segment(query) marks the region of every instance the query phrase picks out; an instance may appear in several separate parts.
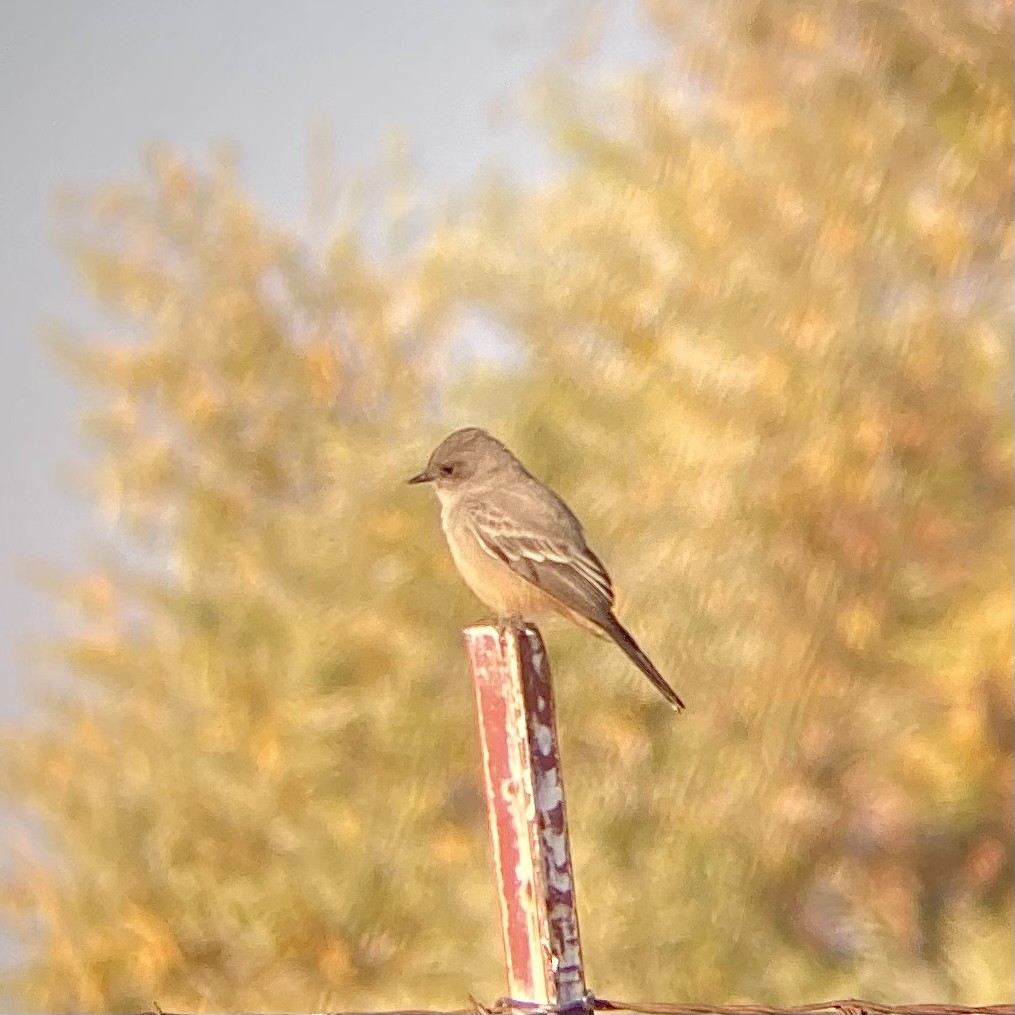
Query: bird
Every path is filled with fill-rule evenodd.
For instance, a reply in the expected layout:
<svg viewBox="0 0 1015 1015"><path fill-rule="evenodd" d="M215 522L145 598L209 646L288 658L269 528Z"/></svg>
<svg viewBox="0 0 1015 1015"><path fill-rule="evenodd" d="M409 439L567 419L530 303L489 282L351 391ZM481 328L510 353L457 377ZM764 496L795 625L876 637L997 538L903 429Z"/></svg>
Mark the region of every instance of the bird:
<svg viewBox="0 0 1015 1015"><path fill-rule="evenodd" d="M408 480L408 484L432 484L440 503L442 527L456 568L473 593L503 620L512 621L557 613L590 632L613 640L676 712L684 708L684 703L614 613L615 596L612 581L601 560L588 545L581 524L562 498L532 475L503 443L477 426L451 432L432 452L425 468Z"/></svg>

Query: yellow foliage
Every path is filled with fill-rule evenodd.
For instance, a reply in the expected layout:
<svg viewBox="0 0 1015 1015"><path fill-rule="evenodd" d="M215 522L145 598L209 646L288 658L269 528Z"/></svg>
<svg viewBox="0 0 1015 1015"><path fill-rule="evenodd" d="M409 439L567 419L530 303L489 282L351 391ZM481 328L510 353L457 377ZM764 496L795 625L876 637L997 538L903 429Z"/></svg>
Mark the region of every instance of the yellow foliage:
<svg viewBox="0 0 1015 1015"><path fill-rule="evenodd" d="M321 953L318 965L321 973L327 982L336 987L344 986L355 972L349 948L342 939L332 938L327 940Z"/></svg>
<svg viewBox="0 0 1015 1015"><path fill-rule="evenodd" d="M131 903L123 916L124 928L136 937L136 941L129 953L137 978L143 982L159 982L164 980L168 972L182 964L183 957L170 929L159 916ZM117 941L109 950L109 958L115 960L118 949L123 946Z"/></svg>

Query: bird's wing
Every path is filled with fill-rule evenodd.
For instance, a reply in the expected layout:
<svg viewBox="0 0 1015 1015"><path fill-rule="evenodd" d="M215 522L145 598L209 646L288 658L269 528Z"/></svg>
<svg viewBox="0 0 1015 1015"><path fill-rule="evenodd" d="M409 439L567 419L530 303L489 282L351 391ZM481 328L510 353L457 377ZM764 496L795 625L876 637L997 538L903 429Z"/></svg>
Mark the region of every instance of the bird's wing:
<svg viewBox="0 0 1015 1015"><path fill-rule="evenodd" d="M543 590L565 605L592 620L602 623L612 610L614 593L610 578L603 564L587 546L576 521L566 536L549 536L513 518L504 511L486 503L475 502L467 506L466 515L481 548L491 556L502 561L520 576Z"/></svg>

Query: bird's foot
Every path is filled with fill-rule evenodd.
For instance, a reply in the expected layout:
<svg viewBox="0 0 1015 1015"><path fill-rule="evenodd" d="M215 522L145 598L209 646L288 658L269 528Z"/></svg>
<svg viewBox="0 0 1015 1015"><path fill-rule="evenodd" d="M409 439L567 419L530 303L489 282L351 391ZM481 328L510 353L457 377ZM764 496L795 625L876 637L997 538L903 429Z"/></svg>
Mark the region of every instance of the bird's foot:
<svg viewBox="0 0 1015 1015"><path fill-rule="evenodd" d="M505 616L498 616L495 625L502 637L508 629L523 629L527 626L527 622L522 615L516 613Z"/></svg>
<svg viewBox="0 0 1015 1015"><path fill-rule="evenodd" d="M510 628L522 628L528 626L528 623L523 616L519 614L503 615L498 614L493 616L488 615L477 619L469 625L477 627L481 626L494 627L501 633Z"/></svg>

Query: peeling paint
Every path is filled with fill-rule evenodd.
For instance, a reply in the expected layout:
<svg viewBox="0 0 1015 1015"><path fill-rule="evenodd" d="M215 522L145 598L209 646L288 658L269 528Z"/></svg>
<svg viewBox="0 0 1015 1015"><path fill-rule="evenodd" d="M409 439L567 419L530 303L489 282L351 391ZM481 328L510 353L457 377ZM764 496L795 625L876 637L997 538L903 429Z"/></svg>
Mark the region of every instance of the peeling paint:
<svg viewBox="0 0 1015 1015"><path fill-rule="evenodd" d="M543 841L546 848L551 855L553 864L557 867L565 867L569 862L566 830L559 832L553 829L548 828L543 830Z"/></svg>
<svg viewBox="0 0 1015 1015"><path fill-rule="evenodd" d="M563 790L556 770L551 770L543 774L543 778L537 778L536 793L536 800L537 806L541 811L548 812L559 806L563 801Z"/></svg>
<svg viewBox="0 0 1015 1015"><path fill-rule="evenodd" d="M465 639L474 678L490 824L498 882L509 996L541 1005L570 1005L580 1003L586 995L566 821L566 808L558 755L549 667L539 630L527 624L523 629L484 627L466 629Z"/></svg>
<svg viewBox="0 0 1015 1015"><path fill-rule="evenodd" d="M533 727L535 739L539 753L545 757L550 755L553 751L554 747L554 737L553 730L548 726L542 723L534 722Z"/></svg>

